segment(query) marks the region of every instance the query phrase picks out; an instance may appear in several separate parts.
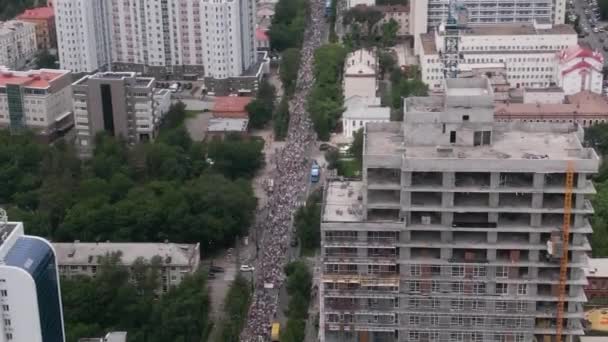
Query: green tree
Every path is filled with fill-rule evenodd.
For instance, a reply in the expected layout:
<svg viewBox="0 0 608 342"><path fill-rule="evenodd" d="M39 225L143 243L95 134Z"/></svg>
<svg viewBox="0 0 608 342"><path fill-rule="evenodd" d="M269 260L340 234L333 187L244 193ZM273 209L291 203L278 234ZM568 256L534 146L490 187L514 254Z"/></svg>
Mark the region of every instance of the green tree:
<svg viewBox="0 0 608 342"><path fill-rule="evenodd" d="M309 255L314 253L320 246L320 220L322 195L320 191L315 191L309 195L305 205L299 208L294 218L294 222L297 234L301 247L301 253L304 255Z"/></svg>
<svg viewBox="0 0 608 342"><path fill-rule="evenodd" d="M289 48L282 53L281 58L279 73L283 88L286 95L290 96L294 93L300 61L300 50L296 48Z"/></svg>
<svg viewBox="0 0 608 342"><path fill-rule="evenodd" d="M208 148L209 156L213 161L213 168L219 171L223 174L233 179L240 178L251 178L255 175L256 171L264 165L264 154L262 153L264 141L260 139L246 139L236 135L231 135L222 141L215 140L210 143Z"/></svg>
<svg viewBox="0 0 608 342"><path fill-rule="evenodd" d="M249 283L242 275L238 275L231 285L224 302L224 318L220 324L220 331L221 341L230 342L239 342L240 334L246 320L247 314L251 299L251 287Z"/></svg>
<svg viewBox="0 0 608 342"><path fill-rule="evenodd" d="M364 135L363 128L362 128L353 133L353 141L349 149L350 154L354 157L358 164L361 169L362 165L363 155Z"/></svg>
<svg viewBox="0 0 608 342"><path fill-rule="evenodd" d="M397 40L397 34L399 30L399 24L395 20L391 18L388 22L384 23L381 27L381 42L383 47L387 47L394 46Z"/></svg>
<svg viewBox="0 0 608 342"><path fill-rule="evenodd" d="M395 58L392 53L385 51L380 51L378 54L378 62L380 70L381 77L384 78L384 75L388 73L389 74L393 72L397 67L397 62Z"/></svg>
<svg viewBox="0 0 608 342"><path fill-rule="evenodd" d="M274 127L273 126L274 132L275 140L281 141L284 140L287 135L289 122L289 110L288 99L285 95L281 100L277 109L274 113L273 123Z"/></svg>
<svg viewBox="0 0 608 342"><path fill-rule="evenodd" d="M597 123L585 129L585 141L588 146L592 147L598 151L602 155L608 154L608 123Z"/></svg>
<svg viewBox="0 0 608 342"><path fill-rule="evenodd" d="M45 68L48 69L57 69L57 57L49 53L48 49L39 50L35 57L36 65L36 67L39 69Z"/></svg>
<svg viewBox="0 0 608 342"><path fill-rule="evenodd" d="M258 90L256 98L246 106L249 116L249 123L252 128L263 128L267 122L271 120L276 98L276 88L265 78L261 83Z"/></svg>
<svg viewBox="0 0 608 342"><path fill-rule="evenodd" d="M275 13L268 33L270 40L270 45L273 50L280 51L290 48L296 48L301 46L305 27L308 9L307 1L303 0L279 0L275 6Z"/></svg>

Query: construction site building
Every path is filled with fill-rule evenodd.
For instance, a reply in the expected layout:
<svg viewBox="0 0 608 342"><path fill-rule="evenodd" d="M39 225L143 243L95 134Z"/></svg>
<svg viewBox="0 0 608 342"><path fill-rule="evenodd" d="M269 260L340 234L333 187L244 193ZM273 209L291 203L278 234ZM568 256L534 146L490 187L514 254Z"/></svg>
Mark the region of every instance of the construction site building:
<svg viewBox="0 0 608 342"><path fill-rule="evenodd" d="M507 342L556 342L561 251L560 239L563 225L566 170L571 165L574 173L567 275L562 341L573 342L583 331L586 253L591 249L587 236L593 231L587 217L594 212L586 196L596 192L589 177L597 172L600 160L594 149L582 147L583 131L577 124L559 123L493 122L493 90L487 79L446 79L446 93L440 96L405 98L403 122L367 123L364 136L362 181L328 181L325 188L321 227L322 270L320 292L320 342L486 341Z"/></svg>

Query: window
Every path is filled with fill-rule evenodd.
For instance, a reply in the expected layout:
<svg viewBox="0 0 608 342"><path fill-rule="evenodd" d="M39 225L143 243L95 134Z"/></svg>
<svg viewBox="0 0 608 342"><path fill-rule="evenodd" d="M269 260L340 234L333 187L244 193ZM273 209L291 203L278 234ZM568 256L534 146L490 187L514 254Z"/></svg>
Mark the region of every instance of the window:
<svg viewBox="0 0 608 342"><path fill-rule="evenodd" d="M508 292L508 284L501 283L497 283L496 286L496 294L502 295L506 295Z"/></svg>
<svg viewBox="0 0 608 342"><path fill-rule="evenodd" d="M516 304L517 310L519 312L526 312L527 310L527 303L523 302L517 302L517 306Z"/></svg>
<svg viewBox="0 0 608 342"><path fill-rule="evenodd" d="M464 333L460 332L455 332L450 334L450 342L464 342Z"/></svg>
<svg viewBox="0 0 608 342"><path fill-rule="evenodd" d="M429 333L429 341L433 342L438 341L439 341L440 336L439 332L435 331Z"/></svg>
<svg viewBox="0 0 608 342"><path fill-rule="evenodd" d="M452 269L452 277L455 277L460 278L464 277L464 266L453 266Z"/></svg>
<svg viewBox="0 0 608 342"><path fill-rule="evenodd" d="M517 291L518 295L526 295L527 293L527 284L518 284L518 286Z"/></svg>
<svg viewBox="0 0 608 342"><path fill-rule="evenodd" d="M437 281L432 281L431 286L431 291L432 293L436 293L440 292L440 283Z"/></svg>
<svg viewBox="0 0 608 342"><path fill-rule="evenodd" d="M6 312L9 311L9 305L4 304L3 306L2 304L2 311Z"/></svg>
<svg viewBox="0 0 608 342"><path fill-rule="evenodd" d="M6 340L12 340L13 338L13 337L12 333L7 333L5 334Z"/></svg>
<svg viewBox="0 0 608 342"><path fill-rule="evenodd" d="M463 115L462 118L463 121L469 121L469 115Z"/></svg>
<svg viewBox="0 0 608 342"><path fill-rule="evenodd" d="M419 332L415 331L409 331L408 334L408 340L411 341L418 341L419 339Z"/></svg>
<svg viewBox="0 0 608 342"><path fill-rule="evenodd" d="M523 342L525 341L525 337L524 334L519 333L515 335L515 342Z"/></svg>
<svg viewBox="0 0 608 342"><path fill-rule="evenodd" d="M11 320L6 318L5 317L4 322L5 327L7 327L11 326Z"/></svg>
<svg viewBox="0 0 608 342"><path fill-rule="evenodd" d="M439 309L440 307L440 303L439 299L435 298L434 298L432 299L431 300L431 308L434 309Z"/></svg>
<svg viewBox="0 0 608 342"><path fill-rule="evenodd" d="M420 265L411 265L410 268L410 275L413 276L420 276L421 274L421 270Z"/></svg>
<svg viewBox="0 0 608 342"><path fill-rule="evenodd" d="M456 131L451 131L450 134L450 143L454 144L455 142L456 144Z"/></svg>
<svg viewBox="0 0 608 342"><path fill-rule="evenodd" d="M495 304L495 311L506 311L507 309L507 303L503 301L497 301Z"/></svg>
<svg viewBox="0 0 608 342"><path fill-rule="evenodd" d="M496 267L496 278L507 278L507 267L503 266L500 266Z"/></svg>
<svg viewBox="0 0 608 342"><path fill-rule="evenodd" d="M464 283L452 283L451 289L453 293L464 293Z"/></svg>
<svg viewBox="0 0 608 342"><path fill-rule="evenodd" d="M473 301L472 304L472 310L475 311L481 311L485 310L485 302L481 301Z"/></svg>
<svg viewBox="0 0 608 342"><path fill-rule="evenodd" d="M420 300L416 298L410 298L409 301L408 306L411 308L419 308L420 306Z"/></svg>
<svg viewBox="0 0 608 342"><path fill-rule="evenodd" d="M464 310L464 300L460 298L461 299L453 299L451 302L451 309L454 310Z"/></svg>
<svg viewBox="0 0 608 342"><path fill-rule="evenodd" d="M5 297L7 297L7 290L0 290L0 296Z"/></svg>
<svg viewBox="0 0 608 342"><path fill-rule="evenodd" d="M420 282L416 281L410 281L409 286L410 292L420 292Z"/></svg>
<svg viewBox="0 0 608 342"><path fill-rule="evenodd" d="M491 141L491 131L483 131L482 134L482 145L490 145Z"/></svg>
<svg viewBox="0 0 608 342"><path fill-rule="evenodd" d="M486 285L483 283L473 284L473 293L478 294L485 294L486 292Z"/></svg>
<svg viewBox="0 0 608 342"><path fill-rule="evenodd" d="M486 267L482 266L475 266L473 270L473 277L478 278L485 277L487 273L486 271Z"/></svg>
<svg viewBox="0 0 608 342"><path fill-rule="evenodd" d="M464 317L460 316L452 316L451 319L451 325L453 326L460 327L464 326Z"/></svg>
<svg viewBox="0 0 608 342"><path fill-rule="evenodd" d="M439 324L439 319L438 315L432 314L434 315L430 315L429 320L431 326L435 326Z"/></svg>
<svg viewBox="0 0 608 342"><path fill-rule="evenodd" d="M414 316L409 316L409 324L412 325L416 325L414 326L420 325L420 316L416 315Z"/></svg>

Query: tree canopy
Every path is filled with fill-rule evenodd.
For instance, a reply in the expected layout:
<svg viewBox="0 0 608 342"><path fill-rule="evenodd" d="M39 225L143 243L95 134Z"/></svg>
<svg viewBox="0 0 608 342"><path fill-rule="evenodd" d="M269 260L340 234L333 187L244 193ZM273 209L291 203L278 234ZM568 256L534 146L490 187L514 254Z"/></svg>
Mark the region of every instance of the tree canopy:
<svg viewBox="0 0 608 342"><path fill-rule="evenodd" d="M302 261L293 261L285 267L285 272L287 276L287 291L290 296L287 313L288 318L286 326L281 332L281 342L299 342L304 341L306 321L308 317L308 309L310 301L312 282L312 275L307 265Z"/></svg>
<svg viewBox="0 0 608 342"><path fill-rule="evenodd" d="M270 40L271 49L278 51L282 51L289 48L299 48L302 44L308 9L308 2L305 0L279 0L275 7L275 13L268 33Z"/></svg>
<svg viewBox="0 0 608 342"><path fill-rule="evenodd" d="M103 135L97 136L93 158L81 162L72 145L60 141L52 145L38 144L31 132L13 136L7 131L0 131L0 201L8 210L10 219L24 221L29 234L44 236L55 241L151 241L200 242L206 252L231 244L235 236L245 234L257 205L249 180L263 164L263 141L233 137L208 143L193 142L182 125L171 121L173 113L165 122L166 128L156 142L139 144L128 148L124 141Z"/></svg>
<svg viewBox="0 0 608 342"><path fill-rule="evenodd" d="M259 86L256 97L253 101L248 104L246 108L249 115L249 123L252 128L262 128L271 120L275 105L276 95L276 88L269 82L267 78L264 78Z"/></svg>
<svg viewBox="0 0 608 342"><path fill-rule="evenodd" d="M311 115L315 130L319 139L325 141L329 139L330 133L336 125L344 109L343 104L342 79L343 67L347 51L341 44L327 44L320 47L315 51L314 62L314 68L315 82L308 98L307 107L308 111Z"/></svg>

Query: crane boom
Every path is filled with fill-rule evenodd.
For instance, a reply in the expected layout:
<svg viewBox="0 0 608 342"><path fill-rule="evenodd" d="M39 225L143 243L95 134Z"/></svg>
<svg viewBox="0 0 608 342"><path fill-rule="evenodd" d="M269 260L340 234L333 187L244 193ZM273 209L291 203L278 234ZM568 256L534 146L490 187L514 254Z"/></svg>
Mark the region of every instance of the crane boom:
<svg viewBox="0 0 608 342"><path fill-rule="evenodd" d="M568 278L568 257L569 249L570 227L572 204L572 195L574 183L574 165L573 161L568 161L566 172L564 202L564 209L562 233L562 254L560 262L560 267L559 282L556 324L556 342L562 342L563 327L564 311L566 292L566 285Z"/></svg>

